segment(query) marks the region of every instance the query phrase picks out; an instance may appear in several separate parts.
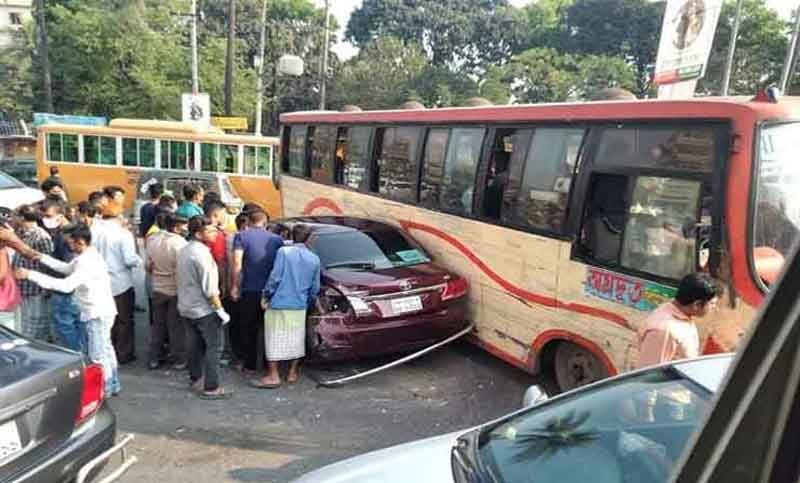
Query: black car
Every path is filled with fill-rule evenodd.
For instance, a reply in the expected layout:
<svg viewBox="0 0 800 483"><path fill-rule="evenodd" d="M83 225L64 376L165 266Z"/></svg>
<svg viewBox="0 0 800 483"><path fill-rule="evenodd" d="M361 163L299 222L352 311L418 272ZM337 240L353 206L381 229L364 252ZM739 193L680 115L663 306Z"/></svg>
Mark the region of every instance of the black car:
<svg viewBox="0 0 800 483"><path fill-rule="evenodd" d="M27 339L0 325L0 482L39 482L84 481L98 472L110 456L131 440L130 436L115 447L116 419L108 405L104 403L104 385L102 368L98 364L87 363L82 355L56 346ZM111 477L118 476L136 460L130 457Z"/></svg>

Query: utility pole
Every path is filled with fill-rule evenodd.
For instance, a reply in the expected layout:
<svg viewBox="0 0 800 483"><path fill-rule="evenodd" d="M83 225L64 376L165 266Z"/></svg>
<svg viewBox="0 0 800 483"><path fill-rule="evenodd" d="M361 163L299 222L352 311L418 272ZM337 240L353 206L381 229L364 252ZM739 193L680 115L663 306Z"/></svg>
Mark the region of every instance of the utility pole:
<svg viewBox="0 0 800 483"><path fill-rule="evenodd" d="M259 53L257 69L256 96L255 130L255 134L259 136L262 134L263 81L265 46L266 24L267 0L263 0L261 16L261 27L259 43Z"/></svg>
<svg viewBox="0 0 800 483"><path fill-rule="evenodd" d="M36 0L36 7L38 39L39 39L38 45L40 61L42 65L43 75L43 86L45 93L46 112L53 112L54 109L53 104L52 81L48 50L48 40L46 28L44 5L44 0Z"/></svg>
<svg viewBox="0 0 800 483"><path fill-rule="evenodd" d="M236 19L236 0L229 0L228 13L228 28L227 47L225 71L225 83L224 104L226 116L232 116L232 111L233 69L235 59L235 41Z"/></svg>
<svg viewBox="0 0 800 483"><path fill-rule="evenodd" d="M743 0L737 0L735 19L729 43L728 54L727 60L725 66L721 95L726 96L728 95L730 80L739 28L741 19L741 15Z"/></svg>
<svg viewBox="0 0 800 483"><path fill-rule="evenodd" d="M192 0L191 5L191 57L192 79L192 93L195 95L199 93L198 64L197 39L197 0Z"/></svg>
<svg viewBox="0 0 800 483"><path fill-rule="evenodd" d="M325 0L325 21L324 38L323 53L320 71L320 110L326 110L326 81L328 66L329 35L329 0Z"/></svg>
<svg viewBox="0 0 800 483"><path fill-rule="evenodd" d="M795 22L789 46L788 47L783 69L781 78L781 82L779 87L781 94L785 93L790 75L791 71L792 62L795 52L798 38L798 34L800 31L800 6L795 12Z"/></svg>

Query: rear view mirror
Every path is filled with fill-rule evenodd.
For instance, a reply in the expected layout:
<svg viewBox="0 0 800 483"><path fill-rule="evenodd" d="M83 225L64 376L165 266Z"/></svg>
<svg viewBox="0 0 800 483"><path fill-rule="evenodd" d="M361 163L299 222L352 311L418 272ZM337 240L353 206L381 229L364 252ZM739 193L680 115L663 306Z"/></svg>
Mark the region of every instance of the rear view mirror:
<svg viewBox="0 0 800 483"><path fill-rule="evenodd" d="M549 397L542 387L535 385L531 385L525 392L523 398L523 407L530 407L540 403L546 401Z"/></svg>

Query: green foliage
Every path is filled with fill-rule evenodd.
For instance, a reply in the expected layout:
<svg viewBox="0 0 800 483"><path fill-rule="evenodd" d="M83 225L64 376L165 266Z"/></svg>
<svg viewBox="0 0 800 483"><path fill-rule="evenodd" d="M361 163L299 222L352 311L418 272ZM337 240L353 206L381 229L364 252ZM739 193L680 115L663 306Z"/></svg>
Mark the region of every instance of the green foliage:
<svg viewBox="0 0 800 483"><path fill-rule="evenodd" d="M764 4L762 0L744 0L741 21L734 57L729 95L754 95L761 85L779 82L786 53L789 25L778 18L777 14ZM698 92L711 95L718 95L721 91L724 67L728 56L728 48L735 17L736 1L728 1L723 5L705 78L698 83Z"/></svg>
<svg viewBox="0 0 800 483"><path fill-rule="evenodd" d="M30 54L33 43L34 28L32 22L24 25L24 29L15 34L11 47L0 51L0 106L0 112L5 111L9 113L14 113L18 116L30 119L32 114L33 96L33 75L32 70L33 60Z"/></svg>

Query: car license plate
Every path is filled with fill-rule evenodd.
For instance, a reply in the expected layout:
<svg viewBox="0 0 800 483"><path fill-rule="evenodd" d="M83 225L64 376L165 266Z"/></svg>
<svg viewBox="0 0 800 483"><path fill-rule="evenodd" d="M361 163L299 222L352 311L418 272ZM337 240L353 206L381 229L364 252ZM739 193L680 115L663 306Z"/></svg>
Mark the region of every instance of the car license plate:
<svg viewBox="0 0 800 483"><path fill-rule="evenodd" d="M17 426L14 420L0 425L0 460L5 459L23 450Z"/></svg>
<svg viewBox="0 0 800 483"><path fill-rule="evenodd" d="M392 300L391 303L392 312L395 314L399 314L418 311L422 309L422 304L420 296L412 296Z"/></svg>

